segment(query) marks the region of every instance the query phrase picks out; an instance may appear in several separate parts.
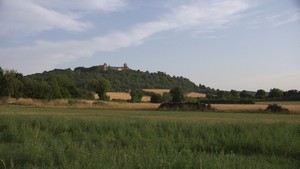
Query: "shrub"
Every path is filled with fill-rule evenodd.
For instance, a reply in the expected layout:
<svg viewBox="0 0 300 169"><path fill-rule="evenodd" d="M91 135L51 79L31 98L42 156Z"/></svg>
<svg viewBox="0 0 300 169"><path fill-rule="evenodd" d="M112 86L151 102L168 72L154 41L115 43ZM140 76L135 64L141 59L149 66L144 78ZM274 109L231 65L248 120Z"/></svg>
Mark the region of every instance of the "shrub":
<svg viewBox="0 0 300 169"><path fill-rule="evenodd" d="M289 112L289 110L288 109L276 104L269 104L267 108L264 110L271 112Z"/></svg>
<svg viewBox="0 0 300 169"><path fill-rule="evenodd" d="M143 98L143 91L139 89L140 90L135 89L137 90L131 90L130 94L131 96L131 102L136 103L137 103L141 102L142 96Z"/></svg>
<svg viewBox="0 0 300 169"><path fill-rule="evenodd" d="M160 105L159 110L167 110L188 111L216 111L216 109L214 108L209 104L202 103L198 102L194 102L176 103L173 102L169 103L164 103Z"/></svg>
<svg viewBox="0 0 300 169"><path fill-rule="evenodd" d="M184 95L184 93L182 89L178 87L176 87L172 89L171 88L170 93L172 97L172 102L183 102L185 98Z"/></svg>
<svg viewBox="0 0 300 169"><path fill-rule="evenodd" d="M162 103L162 96L159 94L152 94L151 97L151 103Z"/></svg>

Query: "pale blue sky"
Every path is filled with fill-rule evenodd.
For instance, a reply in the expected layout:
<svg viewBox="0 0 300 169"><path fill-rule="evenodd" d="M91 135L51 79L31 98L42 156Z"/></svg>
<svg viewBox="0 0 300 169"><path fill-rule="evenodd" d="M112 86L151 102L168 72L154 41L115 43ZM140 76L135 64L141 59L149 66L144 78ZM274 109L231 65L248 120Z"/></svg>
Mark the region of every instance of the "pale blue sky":
<svg viewBox="0 0 300 169"><path fill-rule="evenodd" d="M143 0L50 0L1 0L0 5L0 66L9 69L15 69L24 74L30 74L58 68L73 68L81 66L89 67L106 63L113 65L121 65L126 62L132 69L152 72L161 71L171 75L187 77L197 84L201 83L207 86L221 89L256 90L261 88L267 90L276 87L284 90L293 89L300 90L300 2L296 0L156 0L147 1Z"/></svg>

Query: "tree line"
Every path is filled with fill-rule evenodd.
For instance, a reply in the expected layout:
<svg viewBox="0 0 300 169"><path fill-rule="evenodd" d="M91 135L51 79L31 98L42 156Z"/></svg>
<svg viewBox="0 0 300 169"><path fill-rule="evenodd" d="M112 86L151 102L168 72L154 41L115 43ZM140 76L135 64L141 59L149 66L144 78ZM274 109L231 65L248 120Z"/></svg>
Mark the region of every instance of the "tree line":
<svg viewBox="0 0 300 169"><path fill-rule="evenodd" d="M300 100L300 91L296 90L291 90L285 91L275 88L271 89L267 92L261 88L255 92L250 92L245 90L241 91L232 90L230 91L216 90L200 84L198 86L186 78L180 77L170 76L162 72L153 73L131 70L120 71L110 70L105 71L98 66L87 68L75 68L73 72L71 69L56 69L52 71L26 76L23 75L14 70L5 70L0 67L0 96L7 96L17 98L22 97L26 98L45 99L75 98L86 99L94 99L94 93L97 93L101 100L109 100L109 98L106 94L107 91L130 91L131 98L131 102L140 102L141 98L145 95L151 96L151 102L158 103L172 101L176 102L178 101L189 100L183 94L192 91L206 93L206 99L211 100L255 100L259 101L280 100L287 101ZM162 95L142 91L143 88L157 88L172 89L169 93L165 93ZM181 94L176 96L176 92Z"/></svg>
<svg viewBox="0 0 300 169"><path fill-rule="evenodd" d="M295 101L300 100L300 91L296 90L292 90L284 91L280 89L276 88L272 88L274 89L270 89L267 93L265 90L261 89L257 90L256 92L252 92L244 90L240 92L235 90L228 91L224 91L218 90L217 91L212 93L208 93L206 96L207 98L212 100L216 99L229 100L246 99L250 99L258 101L267 101L276 100L281 101L279 100L286 101Z"/></svg>

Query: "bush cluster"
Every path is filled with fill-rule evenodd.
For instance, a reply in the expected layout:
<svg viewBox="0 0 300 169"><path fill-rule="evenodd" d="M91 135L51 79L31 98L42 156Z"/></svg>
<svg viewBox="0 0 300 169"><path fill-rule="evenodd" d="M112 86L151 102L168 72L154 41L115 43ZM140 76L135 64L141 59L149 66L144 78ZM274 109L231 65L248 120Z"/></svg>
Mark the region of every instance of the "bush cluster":
<svg viewBox="0 0 300 169"><path fill-rule="evenodd" d="M210 104L208 104L197 102L188 102L182 103L174 102L170 102L168 103L164 103L160 105L158 109L161 110L184 111L216 111L215 107L214 109Z"/></svg>

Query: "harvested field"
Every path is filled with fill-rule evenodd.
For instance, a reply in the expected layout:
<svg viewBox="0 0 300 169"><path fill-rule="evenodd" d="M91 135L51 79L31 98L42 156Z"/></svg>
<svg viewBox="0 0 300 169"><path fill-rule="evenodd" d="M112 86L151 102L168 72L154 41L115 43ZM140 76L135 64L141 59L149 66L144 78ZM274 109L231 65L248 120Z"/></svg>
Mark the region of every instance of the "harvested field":
<svg viewBox="0 0 300 169"><path fill-rule="evenodd" d="M10 98L5 100L8 100L6 101L2 100L2 104L19 105L33 107L64 108L87 108L108 109L154 109L158 108L160 104L142 103L138 103L118 102L108 102L96 100L84 100L70 99L66 99L50 100L52 101L33 99L24 98L14 99ZM145 97L144 100L149 99L151 98L149 97Z"/></svg>
<svg viewBox="0 0 300 169"><path fill-rule="evenodd" d="M264 110L269 105L265 104L232 104L213 104L215 105L211 105L219 110L228 111L256 111L260 109ZM296 105L288 104L283 104L283 108L284 107L288 109L292 112L300 113L300 104L294 104Z"/></svg>
<svg viewBox="0 0 300 169"><path fill-rule="evenodd" d="M122 92L109 92L105 93L110 97L111 100L114 99L128 100L131 99L130 93Z"/></svg>
<svg viewBox="0 0 300 169"><path fill-rule="evenodd" d="M171 91L168 89L143 89L144 91L149 92L157 93L158 94L163 95L163 93L168 93ZM185 96L190 97L196 97L194 98L201 97L206 97L206 94L195 92L191 92L189 93Z"/></svg>
<svg viewBox="0 0 300 169"><path fill-rule="evenodd" d="M206 94L195 92L190 92L192 93L188 93L187 96L188 97L197 97L195 98L199 97L201 98L202 97L206 97Z"/></svg>
<svg viewBox="0 0 300 169"><path fill-rule="evenodd" d="M164 94L162 93L168 93L171 91L168 89L143 89L143 91L156 93L162 95Z"/></svg>
<svg viewBox="0 0 300 169"><path fill-rule="evenodd" d="M130 100L131 98L130 93L122 92L107 92L107 94L110 98L112 101L112 99L125 100ZM151 96L143 96L142 101L145 102L149 102L151 98L149 97Z"/></svg>

